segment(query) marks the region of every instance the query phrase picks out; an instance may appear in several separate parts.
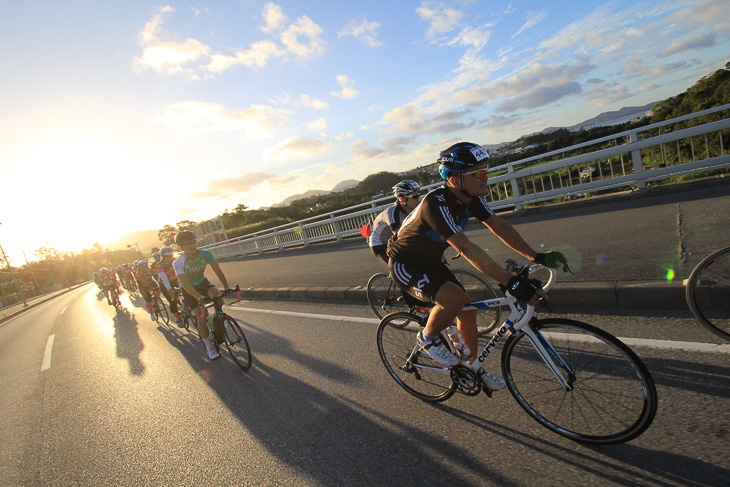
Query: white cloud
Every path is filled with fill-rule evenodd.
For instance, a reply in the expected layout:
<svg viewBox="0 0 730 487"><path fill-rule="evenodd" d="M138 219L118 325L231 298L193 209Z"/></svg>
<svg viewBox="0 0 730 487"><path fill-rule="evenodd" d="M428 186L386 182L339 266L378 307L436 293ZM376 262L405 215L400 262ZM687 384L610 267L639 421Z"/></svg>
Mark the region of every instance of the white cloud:
<svg viewBox="0 0 730 487"><path fill-rule="evenodd" d="M713 32L701 33L671 42L666 48L661 50L658 54L661 57L663 57L695 49L699 49L714 46L716 43L716 39L717 35Z"/></svg>
<svg viewBox="0 0 730 487"><path fill-rule="evenodd" d="M286 110L260 105L253 105L246 109L240 110L228 110L216 103L212 103L196 101L184 101L175 103L167 107L161 114L154 118L153 122L172 128L184 134L224 131L237 131L244 132L249 138L259 138L271 135L275 127L284 121L290 113Z"/></svg>
<svg viewBox="0 0 730 487"><path fill-rule="evenodd" d="M543 21L547 16L547 11L542 10L540 11L531 11L527 12L527 18L526 22L522 26L516 33L511 36L514 38Z"/></svg>
<svg viewBox="0 0 730 487"><path fill-rule="evenodd" d="M377 22L370 22L364 19L358 21L352 20L348 26L343 28L339 31L338 36L341 37L350 35L372 47L382 46L383 44L377 37L377 29L380 28L381 24Z"/></svg>
<svg viewBox="0 0 730 487"><path fill-rule="evenodd" d="M318 137L314 138L313 137L294 137L286 139L278 144L273 148L267 149L262 157L263 161L282 161L293 158L305 158L324 153L335 147L335 144L328 142Z"/></svg>
<svg viewBox="0 0 730 487"><path fill-rule="evenodd" d="M325 119L326 118L320 118L315 121L307 124L306 123L307 128L315 132L321 132L327 129L327 123Z"/></svg>
<svg viewBox="0 0 730 487"><path fill-rule="evenodd" d="M336 78L338 83L340 86L340 91L332 92L330 94L335 97L340 97L345 99L356 98L360 93L354 87L355 81L351 79L346 75L338 75Z"/></svg>
<svg viewBox="0 0 730 487"><path fill-rule="evenodd" d="M281 41L288 51L301 58L309 58L321 54L324 50L325 43L319 36L322 32L322 28L305 15L296 20L294 24L290 25L281 35ZM305 39L305 43L300 41L301 37Z"/></svg>
<svg viewBox="0 0 730 487"><path fill-rule="evenodd" d="M372 159L377 159L386 155L385 149L373 146L362 138L350 145L349 148L353 154L351 161L357 163Z"/></svg>
<svg viewBox="0 0 730 487"><path fill-rule="evenodd" d="M288 19L281 8L281 7L269 1L263 8L262 17L264 20L264 24L261 28L262 32L269 33L275 32L281 29Z"/></svg>
<svg viewBox="0 0 730 487"><path fill-rule="evenodd" d="M236 65L243 64L250 68L261 68L268 64L269 60L273 58L278 58L285 55L285 51L270 40L263 40L252 43L249 49L237 51L235 55L231 56L220 54L215 54L211 56L211 63L202 67L212 73L220 73L227 70Z"/></svg>
<svg viewBox="0 0 730 487"><path fill-rule="evenodd" d="M427 7L425 1L415 10L421 19L429 23L429 27L427 31L427 37L432 38L438 35L447 33L456 28L463 17L464 13L460 11L448 8L438 9L434 9Z"/></svg>

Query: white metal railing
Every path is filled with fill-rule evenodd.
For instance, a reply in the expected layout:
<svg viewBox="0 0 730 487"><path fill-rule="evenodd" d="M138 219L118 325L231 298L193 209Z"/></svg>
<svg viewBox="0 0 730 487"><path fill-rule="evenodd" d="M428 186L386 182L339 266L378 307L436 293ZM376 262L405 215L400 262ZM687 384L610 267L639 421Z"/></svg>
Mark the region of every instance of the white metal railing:
<svg viewBox="0 0 730 487"><path fill-rule="evenodd" d="M513 208L520 209L523 205L633 185L643 189L648 181L662 180L692 173L730 167L730 118L646 138L647 133L674 123L730 109L729 104L674 119L616 134L489 169L489 184L492 190L486 197L493 209ZM213 252L216 258L236 257L341 239L359 234L359 228L393 203L393 196L387 196L376 200L211 245L200 246ZM579 153L592 145L598 148L588 153ZM424 187L428 190L441 186L440 182Z"/></svg>

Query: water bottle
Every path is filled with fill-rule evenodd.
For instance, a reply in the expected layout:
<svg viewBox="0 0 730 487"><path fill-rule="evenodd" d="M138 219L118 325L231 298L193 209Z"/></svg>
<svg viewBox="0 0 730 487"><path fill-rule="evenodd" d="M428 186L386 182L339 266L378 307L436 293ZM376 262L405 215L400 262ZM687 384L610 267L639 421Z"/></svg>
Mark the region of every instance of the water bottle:
<svg viewBox="0 0 730 487"><path fill-rule="evenodd" d="M207 318L207 324L210 331L213 332L214 328L214 318L212 315L208 315Z"/></svg>
<svg viewBox="0 0 730 487"><path fill-rule="evenodd" d="M462 360L467 360L473 357L469 348L458 329L456 326L452 325L447 330L447 334L454 347L458 352Z"/></svg>

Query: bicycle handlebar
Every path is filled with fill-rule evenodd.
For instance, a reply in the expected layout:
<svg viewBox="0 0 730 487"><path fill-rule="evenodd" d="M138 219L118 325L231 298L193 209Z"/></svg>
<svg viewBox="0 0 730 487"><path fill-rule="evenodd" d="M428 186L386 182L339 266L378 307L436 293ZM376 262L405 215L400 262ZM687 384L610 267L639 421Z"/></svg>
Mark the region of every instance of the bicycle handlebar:
<svg viewBox="0 0 730 487"><path fill-rule="evenodd" d="M241 302L241 292L240 288L237 283L233 289L229 288L224 290L221 294L212 299L205 296L199 300L199 304L205 307L209 307L213 305L213 301L217 298L222 298L230 295L236 292L237 298L237 302Z"/></svg>

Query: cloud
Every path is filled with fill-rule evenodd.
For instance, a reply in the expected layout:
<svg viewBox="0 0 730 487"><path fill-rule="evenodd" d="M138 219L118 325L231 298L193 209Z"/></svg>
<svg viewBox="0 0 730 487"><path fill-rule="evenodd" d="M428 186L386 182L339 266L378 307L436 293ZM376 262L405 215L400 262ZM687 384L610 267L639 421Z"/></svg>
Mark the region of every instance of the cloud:
<svg viewBox="0 0 730 487"><path fill-rule="evenodd" d="M306 16L302 16L285 30L281 35L281 41L289 52L300 58L309 58L321 54L324 50L325 42L318 37L322 32L322 28ZM304 38L306 42L300 42L300 38Z"/></svg>
<svg viewBox="0 0 730 487"><path fill-rule="evenodd" d="M163 41L162 37L168 35L162 26L165 16L175 11L171 6L165 6L155 12L152 19L146 23L144 27L137 36L137 42L143 49L142 55L133 59L133 71L138 72L148 69L167 75L182 74L187 74L190 79L197 79L193 69L185 66L207 56L210 50L208 46L195 39L187 39L183 42Z"/></svg>
<svg viewBox="0 0 730 487"><path fill-rule="evenodd" d="M347 27L341 29L338 34L339 37L349 36L353 36L360 41L365 43L370 47L382 46L383 44L377 37L377 29L380 28L381 24L377 22L370 22L365 19L359 20L352 20Z"/></svg>
<svg viewBox="0 0 730 487"><path fill-rule="evenodd" d="M355 82L346 75L338 75L336 78L338 83L340 86L340 92L331 92L330 94L335 97L340 97L345 99L356 98L360 93L354 87Z"/></svg>
<svg viewBox="0 0 730 487"><path fill-rule="evenodd" d="M417 14L425 21L429 23L429 27L427 31L427 37L431 38L441 34L444 34L456 28L459 24L465 13L455 10L446 8L437 10L427 7L425 2L422 2L420 7L416 9Z"/></svg>
<svg viewBox="0 0 730 487"><path fill-rule="evenodd" d="M265 161L281 161L293 158L305 158L320 154L328 151L335 147L335 144L327 142L319 137L314 138L306 136L302 137L296 137L288 138L278 144L273 148L267 149L261 158Z"/></svg>
<svg viewBox="0 0 730 487"><path fill-rule="evenodd" d="M234 66L243 64L252 69L260 68L266 66L271 58L282 58L287 52L271 40L262 40L250 44L250 48L237 51L235 55L231 56L222 54L215 54L210 57L210 63L201 67L209 72L218 74L229 69Z"/></svg>
<svg viewBox="0 0 730 487"><path fill-rule="evenodd" d="M516 33L512 35L513 39L521 34L525 31L533 27L544 20L547 15L547 11L542 10L540 11L531 11L527 12L527 18L526 22L522 26Z"/></svg>
<svg viewBox="0 0 730 487"><path fill-rule="evenodd" d="M386 154L386 150L382 148L372 146L372 145L363 139L359 139L348 147L353 154L352 161L356 163L366 161L364 160L376 159L381 157Z"/></svg>
<svg viewBox="0 0 730 487"><path fill-rule="evenodd" d="M257 171L230 178L221 178L212 180L208 182L203 190L187 195L195 199L212 198L223 199L239 193L245 193L262 184L268 181L274 180L278 177L261 171Z"/></svg>
<svg viewBox="0 0 730 487"><path fill-rule="evenodd" d="M311 123L306 124L307 128L308 128L313 131L317 132L321 132L327 129L327 123L324 118L320 118L315 121Z"/></svg>
<svg viewBox="0 0 730 487"><path fill-rule="evenodd" d="M585 96L596 105L600 107L618 101L628 98L633 95L625 85L614 83L604 82L595 84L589 91L585 93Z"/></svg>
<svg viewBox="0 0 730 487"><path fill-rule="evenodd" d="M264 25L260 29L266 33L270 33L275 32L281 29L288 19L281 8L281 7L271 2L270 2L263 6L262 17L264 21Z"/></svg>
<svg viewBox="0 0 730 487"><path fill-rule="evenodd" d="M581 85L575 81L569 82L550 86L543 86L529 91L514 98L502 102L495 110L498 112L504 112L508 113L513 112L519 109L534 109L554 102L566 96L582 93Z"/></svg>
<svg viewBox="0 0 730 487"><path fill-rule="evenodd" d="M325 110L329 108L329 105L323 101L305 94L303 94L297 99L293 99L288 93L284 93L284 95L278 98L272 100L272 103L279 105L284 105L297 108L300 107L306 107L321 110Z"/></svg>
<svg viewBox="0 0 730 487"><path fill-rule="evenodd" d="M289 111L261 105L253 105L246 109L240 110L229 110L216 103L193 101L181 101L166 107L164 111L153 119L153 122L170 127L184 134L223 131L237 131L244 132L248 137L253 138L263 137L271 135L273 129L288 117Z"/></svg>
<svg viewBox="0 0 730 487"><path fill-rule="evenodd" d="M690 50L716 46L716 34L713 32L707 33L699 34L674 41L658 53L659 58L679 53Z"/></svg>
<svg viewBox="0 0 730 487"><path fill-rule="evenodd" d="M638 91L641 92L646 92L651 91L661 86L654 83L647 83L649 84L644 84L639 86Z"/></svg>

